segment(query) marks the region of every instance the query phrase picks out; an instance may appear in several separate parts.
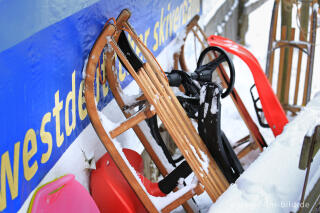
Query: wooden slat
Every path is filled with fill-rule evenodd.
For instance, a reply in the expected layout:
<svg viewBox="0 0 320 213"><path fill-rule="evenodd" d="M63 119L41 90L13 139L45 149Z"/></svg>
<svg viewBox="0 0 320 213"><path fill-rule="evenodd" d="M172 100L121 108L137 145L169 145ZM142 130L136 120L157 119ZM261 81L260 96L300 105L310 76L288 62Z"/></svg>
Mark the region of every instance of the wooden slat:
<svg viewBox="0 0 320 213"><path fill-rule="evenodd" d="M311 95L312 79L313 71L313 67L315 52L315 44L317 28L317 10L316 12L313 8L312 12L311 21L311 27L309 39L309 42L311 45L307 62L307 68L305 76L304 90L303 101L302 105L305 106L309 100Z"/></svg>
<svg viewBox="0 0 320 213"><path fill-rule="evenodd" d="M313 212L316 212L314 206L315 206L319 205L320 199L319 192L320 194L320 178L317 182L313 187L311 191L308 195L307 199L304 199L307 188L307 187L309 176L311 165L312 162L314 157L319 150L320 146L320 125L319 125L315 127L314 132L311 136L307 135L305 136L302 149L299 164L299 168L305 170L306 168L306 174L300 202L301 204L303 203L308 204L308 206L304 206L304 208L300 208L298 212L300 213L309 212L313 209L312 213Z"/></svg>
<svg viewBox="0 0 320 213"><path fill-rule="evenodd" d="M197 25L196 25L200 32L204 38L206 41L208 37L207 36L203 30L199 25L197 22Z"/></svg>
<svg viewBox="0 0 320 213"><path fill-rule="evenodd" d="M233 145L233 149L234 149L244 144L244 143L251 142L249 141L250 139L250 135L248 135L244 137L239 140Z"/></svg>
<svg viewBox="0 0 320 213"><path fill-rule="evenodd" d="M181 47L180 51L179 58L180 65L182 70L186 71L190 71L187 66L186 63L184 55L184 51L185 45L183 44ZM188 35L189 32L196 26L199 19L200 19L199 15L195 15L190 21L187 25L186 27L186 31L185 35ZM183 37L184 43L185 41L187 37L188 36Z"/></svg>
<svg viewBox="0 0 320 213"><path fill-rule="evenodd" d="M274 55L273 46L274 42L276 39L276 32L277 28L278 16L279 4L280 0L275 0L272 12L272 16L269 34L268 50L267 57L266 69L265 71L269 80L270 84L272 85L273 78L274 62Z"/></svg>
<svg viewBox="0 0 320 213"><path fill-rule="evenodd" d="M297 105L299 90L300 82L301 72L302 56L303 53L300 49L298 55L297 69L296 80L295 84L294 101L294 105ZM303 33L301 30L300 33L299 37L300 41L305 41L303 34Z"/></svg>
<svg viewBox="0 0 320 213"><path fill-rule="evenodd" d="M309 152L312 139L313 138L309 136L305 136L304 139L302 148L300 158L299 165L299 169L305 170L307 167L308 154Z"/></svg>
<svg viewBox="0 0 320 213"><path fill-rule="evenodd" d="M170 97L170 101L169 104L172 100L172 102L176 108L176 110L173 106L174 113L174 117L175 116L179 114L180 115L182 119L177 119L181 124L183 127L182 129L185 133L190 142L194 142L193 145L195 148L199 147L202 151L204 151L207 156L211 157L211 156L208 151L207 148L202 141L199 135L197 134L195 129L190 120L187 116L184 110L175 96L168 83L163 77L156 63L151 63L150 63L150 69L147 69L147 71L150 70L150 72L148 72L149 76L153 78L156 81L152 83L157 84L156 79L157 77L160 82L159 86L160 90L164 89L163 91L167 92L167 96L164 97L168 98ZM147 60L151 62L150 57L143 47L139 47L142 48L142 52ZM218 184L218 188L220 185L223 189L224 187L223 182L224 180L226 184L227 183L225 179L220 170L219 170L218 177L219 175L224 178L222 180L222 185ZM213 159L209 161L214 162L214 166L216 166L215 162ZM196 149L196 153L197 152L200 157L199 150ZM157 71L155 73L151 72L152 69ZM207 179L210 181L215 185L214 181ZM220 182L220 179L216 180Z"/></svg>
<svg viewBox="0 0 320 213"><path fill-rule="evenodd" d="M184 130L187 135L187 139L194 140L195 140L193 145L197 147L198 145L202 145L202 149L204 146L206 150L206 148L202 141L202 143L197 142L197 141L201 141L201 139L197 133L193 134L190 134L190 129L194 128L191 122L185 113L180 104L173 93L168 84L161 73L159 69L160 69L156 63L150 59L151 57L144 47L143 48L140 44L139 47L141 51L150 64L153 70L154 70L158 71L153 74L152 72L147 73L150 74L154 81L157 77L161 82L162 83L156 82L152 82L152 83L157 85L158 83L158 87L163 93L164 91L169 92L169 93L165 95L166 98L170 97L170 101L172 100L176 105L181 107L177 109L171 108L176 112L172 115L174 116L181 115L184 121L180 120L182 119L177 119L178 122L182 122L182 125L186 127L182 128L182 130ZM211 181L213 185L215 185L214 181L207 179ZM171 106L169 101L168 106ZM191 161L191 163L188 161L189 164L193 163ZM218 175L222 175L219 169L220 174ZM193 168L194 171L197 168ZM218 185L218 187L222 187L220 186ZM198 152L200 151L195 150ZM225 178L224 181L226 181Z"/></svg>
<svg viewBox="0 0 320 213"><path fill-rule="evenodd" d="M283 74L283 65L285 53L285 49L283 48L281 48L280 51L279 68L278 74L277 91L277 96L280 101L280 103L282 99L281 94L282 85L283 79L282 80ZM286 26L282 26L281 31L281 38L283 41L286 37Z"/></svg>
<svg viewBox="0 0 320 213"><path fill-rule="evenodd" d="M289 95L290 89L291 75L292 65L293 51L293 47L290 47L289 49L288 58L287 75L284 77L286 78L285 85L284 97L283 104L288 104L289 102ZM291 31L290 41L293 41L295 37L295 28L292 28Z"/></svg>
<svg viewBox="0 0 320 213"><path fill-rule="evenodd" d="M253 143L250 143L238 153L237 156L240 160L242 158L245 156L250 152L257 149L257 145Z"/></svg>
<svg viewBox="0 0 320 213"><path fill-rule="evenodd" d="M201 39L197 33L193 28L192 31L194 35L198 40L202 47L202 49L205 49L205 47L204 43Z"/></svg>
<svg viewBox="0 0 320 213"><path fill-rule="evenodd" d="M195 173L196 174L201 174L205 178L206 178L204 173L203 175L203 170L201 170L201 165L197 164L198 160L194 155L192 155L193 152L185 141L181 132L182 128L178 128L176 127L180 124L176 122L174 124L173 122L172 115L170 116L166 115L167 109L161 110L161 106L159 103L156 107L157 108L158 115L162 117L161 121L162 120L165 120L167 129L170 130L170 134L178 147L184 156ZM213 187L214 188L212 193L214 197L218 197L219 195L219 187L217 186L212 186L209 188ZM146 78L146 75L142 70L138 73L140 74L142 78L142 82L144 82L147 86L148 82ZM207 184L205 185L207 193L209 189ZM186 156L186 152L192 153L186 157ZM162 118L167 118L168 119L164 119ZM162 101L162 99L159 100ZM151 89L153 88L148 88Z"/></svg>
<svg viewBox="0 0 320 213"><path fill-rule="evenodd" d="M285 111L289 111L293 113L295 115L299 112L301 111L301 107L296 105L295 105L286 104L282 105Z"/></svg>
<svg viewBox="0 0 320 213"><path fill-rule="evenodd" d="M201 141L202 143L202 144L205 148L201 147L204 152L208 155L206 156L211 157L206 149L206 148L200 138L196 132L195 129L192 130L193 127L189 119L177 119L178 124L182 127L178 129L183 132L187 137L188 141L193 145L196 150L199 158L200 156L200 150L197 150L197 146L201 144ZM205 185L207 192L213 191L212 195L216 193L214 190L215 187L218 190L223 190L224 186L223 182L219 181L219 177L214 174L210 174L214 177L215 175L217 180L211 180L211 178L203 171L199 171L201 172L196 175L201 177L198 179ZM192 149L190 150L189 144L184 140L180 141L179 139L178 141L176 141L177 145L183 153L186 149L187 150L192 153ZM155 81L157 80L155 74L152 73L151 68L147 68L149 76L149 77L153 78L153 84L158 84L158 89L161 89L161 84ZM177 116L177 115L185 113L186 112L180 110L180 112L172 106L171 105L171 110L173 110L173 115L170 116ZM170 100L173 100L177 98L174 95L169 93L170 94L165 94L164 98L166 98L170 97ZM184 155L187 160L189 164L193 164L193 158L192 160L188 160L188 155L190 155L190 153L186 154L186 152ZM195 170L202 167L201 162L198 166L198 168L194 167L193 169ZM165 86L164 90L161 92L167 92L168 90L169 89ZM196 156L195 157L195 163L199 163ZM165 123L166 122L166 118L161 120ZM220 184L214 183L216 182L214 181L221 182ZM209 185L214 188L208 189ZM203 178L202 175L206 175L206 178ZM167 102L168 104L170 107L170 102ZM195 132L195 133L191 134L191 132ZM207 184L206 184L202 182L207 182ZM170 131L170 127L168 130ZM212 161L214 162L213 158Z"/></svg>
<svg viewBox="0 0 320 213"><path fill-rule="evenodd" d="M320 177L310 192L307 197L304 201L304 204L308 204L307 206L305 205L299 209L297 213L308 213L313 212L311 213L315 213L319 212L315 209L318 208L319 210L320 202Z"/></svg>
<svg viewBox="0 0 320 213"><path fill-rule="evenodd" d="M299 169L305 170L307 167L307 162L309 154L309 152L312 140L315 140L314 150L312 154L312 158L314 157L319 150L320 148L320 126L317 126L315 129L314 134L311 136L305 136L304 139L302 148L300 156L299 165Z"/></svg>
<svg viewBox="0 0 320 213"><path fill-rule="evenodd" d="M291 38L290 41L282 40L280 41L276 41L276 45L275 45L274 49L286 47L288 47L292 46L302 50L304 49L308 50L308 46L307 44L303 44L292 42L294 39ZM292 29L294 29L293 27ZM292 31L291 32L292 34Z"/></svg>
<svg viewBox="0 0 320 213"><path fill-rule="evenodd" d="M195 195L203 193L202 192L202 187L198 184L195 189L190 190L176 200L165 207L160 211L163 213L168 213L170 212L185 202L190 199ZM202 193L199 193L200 192Z"/></svg>
<svg viewBox="0 0 320 213"><path fill-rule="evenodd" d="M109 132L109 133L112 139L118 136L129 129L132 128L142 121L153 116L155 113L155 111L151 112L150 110L149 112L149 106L148 109L145 109L138 112L136 113L138 114L134 115L123 122L117 127Z"/></svg>
<svg viewBox="0 0 320 213"><path fill-rule="evenodd" d="M170 112L170 110L168 107L166 100L163 100L167 95L162 96L161 94L158 93L157 96L161 96L159 100L160 102L163 101L163 105L155 103L155 107L158 108L157 112L159 113L159 117L162 117L162 119L166 125L169 132L171 136L172 136L178 147L182 152L185 150L189 150L191 149L187 145L182 143L182 145L176 142L178 141L185 142L185 139L181 136L188 134L186 131L182 132L186 128L182 127L181 128L181 123L177 120L172 118L176 117L171 113L172 114L166 114ZM152 83L145 73L142 71L139 72L143 80L144 84L148 85L149 84L153 90L157 90L153 85ZM200 167L196 164L197 158L192 155L191 157L192 159L188 161L188 162L190 166L195 168L196 172L201 173ZM161 107L165 107L162 110ZM177 112L173 114L177 115Z"/></svg>

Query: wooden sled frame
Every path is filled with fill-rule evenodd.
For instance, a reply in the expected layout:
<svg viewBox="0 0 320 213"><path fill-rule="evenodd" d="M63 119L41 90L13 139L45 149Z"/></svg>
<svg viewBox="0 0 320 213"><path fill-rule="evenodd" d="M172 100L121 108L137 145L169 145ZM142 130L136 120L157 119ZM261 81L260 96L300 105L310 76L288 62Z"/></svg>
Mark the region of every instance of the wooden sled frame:
<svg viewBox="0 0 320 213"><path fill-rule="evenodd" d="M317 26L317 11L313 10L313 6L316 1L310 1L312 13L309 23L309 30L310 28L309 39L301 29L299 33L299 41L295 41L295 28L291 28L290 35L291 33L290 40L285 40L287 30L286 26L281 26L281 32L280 39L277 39L278 12L280 5L280 0L275 0L274 2L270 27L266 67L265 71L271 85L272 84L274 67L275 50L280 49L280 58L277 88L277 95L281 103L286 111L290 111L294 115L301 110L301 106L305 106L310 99L311 95L313 68L315 53L315 45ZM289 95L293 54L294 48L299 50L297 66L297 71L295 85L293 105L289 103ZM304 83L302 103L298 104L299 87L301 75L303 52L307 55L306 71ZM288 48L288 57L287 76L289 76L282 86L283 81L282 76L284 71L283 68L283 63L280 62L284 60L285 49Z"/></svg>
<svg viewBox="0 0 320 213"><path fill-rule="evenodd" d="M123 10L117 20L116 26L111 24L106 25L97 39L90 53L86 69L85 90L85 99L89 117L94 128L101 141L108 151L117 166L139 198L145 207L150 212L168 212L180 205L195 195L200 193L203 186L213 202L228 188L228 183L193 126L182 107L175 96L154 57L143 44L133 30L127 21L131 13L127 10ZM139 132L137 125L140 121L155 113L160 118L183 155L200 183L194 188L185 193L178 199L169 204L162 209L158 209L141 184L139 179L126 160L121 150L117 149L116 145L112 142L111 131L107 133L101 122L95 102L94 89L95 72L101 53L106 45L110 45L113 49L109 56L107 54L107 72L111 70L113 63L112 59L113 50L124 64L143 92L146 99L152 107L146 109L143 113L139 113L130 117L130 113L126 115L127 119L118 130L125 126L121 131L125 131L129 128L136 128L135 133ZM147 61L137 72L132 66L117 44L117 40L122 30L127 31ZM116 77L110 77L113 73L109 73L107 76L113 91L118 88ZM141 140L148 151L152 153L152 148L147 140ZM121 96L114 95L120 107L124 106L124 102L121 103ZM159 170L166 174L167 171L160 166ZM144 137L142 132L141 135L137 134L140 139ZM161 165L161 160L158 161L157 166Z"/></svg>
<svg viewBox="0 0 320 213"><path fill-rule="evenodd" d="M241 158L247 155L249 152L258 148L262 151L264 147L268 147L264 139L257 126L251 117L239 95L234 87L230 94L233 101L242 119L245 123L249 131L252 138L255 143L250 143L245 147L238 153L238 158ZM184 42L188 35L188 34L192 32L201 45L202 49L206 48L208 46L207 39L208 38L201 27L199 26L198 22L200 17L197 15L186 25L186 33L184 38ZM174 69L178 69L178 65L179 63L182 70L189 71L185 61L184 50L184 45L182 45L179 53L174 54ZM228 75L222 65L219 65L218 70L218 75L222 82L224 88L226 88L230 80ZM240 146L244 141L250 140L250 136L247 136L237 142ZM213 56L209 55L211 61L216 56L212 55Z"/></svg>

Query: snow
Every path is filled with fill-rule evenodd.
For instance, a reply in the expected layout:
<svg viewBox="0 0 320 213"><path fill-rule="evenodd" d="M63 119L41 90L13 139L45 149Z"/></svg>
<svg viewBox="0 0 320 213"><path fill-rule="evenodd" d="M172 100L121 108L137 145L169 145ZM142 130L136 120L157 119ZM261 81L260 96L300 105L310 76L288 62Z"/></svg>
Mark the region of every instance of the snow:
<svg viewBox="0 0 320 213"><path fill-rule="evenodd" d="M174 168L168 161L164 154L162 149L161 148L154 139L150 133L150 131L151 131L146 123L147 122L142 122L138 124L140 125L139 126L145 135L147 139L150 143L150 144L160 160L164 165L167 171L170 172L174 170Z"/></svg>
<svg viewBox="0 0 320 213"><path fill-rule="evenodd" d="M82 78L85 79L86 77L86 69L88 61L88 58L86 58L83 66L82 74Z"/></svg>
<svg viewBox="0 0 320 213"><path fill-rule="evenodd" d="M232 6L226 15L225 14L224 21L217 26L217 31L220 35L222 33L224 28L225 28L226 23L228 22L230 18L233 14L234 10L238 7L239 1L240 0L234 0L234 2Z"/></svg>
<svg viewBox="0 0 320 213"><path fill-rule="evenodd" d="M319 4L316 2L313 7L313 10L317 12L318 12L319 8Z"/></svg>
<svg viewBox="0 0 320 213"><path fill-rule="evenodd" d="M105 37L108 43L110 43L112 40L111 36L107 36Z"/></svg>
<svg viewBox="0 0 320 213"><path fill-rule="evenodd" d="M250 0L246 2L244 6L245 7L249 7L249 6L257 3L261 0Z"/></svg>
<svg viewBox="0 0 320 213"><path fill-rule="evenodd" d="M204 87L202 87L200 91L200 106L203 102L204 104L206 93L206 88Z"/></svg>
<svg viewBox="0 0 320 213"><path fill-rule="evenodd" d="M201 158L198 154L195 148L191 144L190 142L189 144L191 149L194 155L201 164L201 168L199 168L207 174L209 174L209 169L208 169L210 161L209 161L208 157L205 153L200 150L199 151L201 156ZM202 176L203 174L201 173L200 175Z"/></svg>
<svg viewBox="0 0 320 213"><path fill-rule="evenodd" d="M283 133L275 139L273 143L261 153L258 159L253 163L249 167L234 184L229 187L227 191L223 194L211 208L209 212L219 213L222 212L257 212L261 213L268 212L285 212L296 211L298 207L302 190L305 175L305 171L299 170L298 165L304 137L310 129L313 129L316 125L320 124L320 95L317 95L295 119L286 126ZM309 190L320 176L318 168L320 163L320 153L318 153L313 161L310 174L310 181L308 187Z"/></svg>
<svg viewBox="0 0 320 213"><path fill-rule="evenodd" d="M186 30L184 29L180 31L179 31L176 37L167 45L166 50L167 51L162 51L157 57L157 59L161 66L164 71L169 72L172 70L174 61L173 60L173 54L177 52L179 52L181 47L184 42L183 38L185 37ZM161 63L162 62L164 63Z"/></svg>
<svg viewBox="0 0 320 213"><path fill-rule="evenodd" d="M112 52L113 49L111 45L109 44L107 44L104 48L104 52Z"/></svg>
<svg viewBox="0 0 320 213"><path fill-rule="evenodd" d="M218 108L217 97L216 95L218 95L220 91L218 90L220 89L216 88L213 95L215 96L212 98L211 108L210 112L211 110L211 114L216 114L218 112Z"/></svg>
<svg viewBox="0 0 320 213"><path fill-rule="evenodd" d="M205 103L204 108L204 119L207 115L208 109L209 108L209 104L207 103Z"/></svg>

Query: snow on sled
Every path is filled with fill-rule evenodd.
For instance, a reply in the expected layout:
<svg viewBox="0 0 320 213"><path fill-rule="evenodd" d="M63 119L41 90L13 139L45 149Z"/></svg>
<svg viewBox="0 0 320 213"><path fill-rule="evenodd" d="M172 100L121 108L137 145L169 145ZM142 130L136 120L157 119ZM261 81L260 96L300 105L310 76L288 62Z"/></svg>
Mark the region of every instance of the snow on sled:
<svg viewBox="0 0 320 213"><path fill-rule="evenodd" d="M221 168L211 154L208 148L196 130L186 112L173 92L169 85L168 78L152 54L138 37L128 22L130 15L129 10L123 10L114 24L107 23L95 43L89 56L86 69L85 90L86 105L91 122L102 143L106 148L113 161L144 207L147 212L169 212L182 204L186 211L192 212L195 207L192 201L186 202L196 194L200 194L205 190L213 202L228 188L231 178L236 178L242 171L241 165L237 170L236 163L236 158L229 163L234 167ZM126 156L121 146L117 141L117 136L132 128L164 177L159 183L152 183L144 177L139 172ZM120 124L113 128L102 113L98 112L95 102L94 91L95 72L102 52L106 58L106 78L114 97L127 119ZM115 61L115 54L134 79L143 93L132 102L128 103L118 82L114 67ZM157 128L152 128L156 123L155 114L159 118L173 139L183 156L182 161L179 165L175 165L166 155L162 149L157 138ZM130 36L145 58L146 62L137 57L133 51L127 39L126 35ZM177 187L179 178L186 178L192 171L195 176L191 183L182 183ZM218 145L231 156L230 151L222 141L219 127L216 136L221 139ZM221 94L215 84L206 92L217 97ZM159 190L166 195L162 197L155 197L161 195L152 193L152 189ZM120 190L120 185L118 181L114 180L116 192ZM213 112L214 107L220 106L211 103L211 109L205 112ZM204 120L209 119L219 118L219 115L215 115L211 118L204 116ZM230 176L226 175L227 171L232 171ZM115 207L122 203L114 203ZM110 196L104 196L105 200ZM199 89L195 92L200 94ZM91 183L92 187L96 183ZM203 101L203 109L205 105Z"/></svg>

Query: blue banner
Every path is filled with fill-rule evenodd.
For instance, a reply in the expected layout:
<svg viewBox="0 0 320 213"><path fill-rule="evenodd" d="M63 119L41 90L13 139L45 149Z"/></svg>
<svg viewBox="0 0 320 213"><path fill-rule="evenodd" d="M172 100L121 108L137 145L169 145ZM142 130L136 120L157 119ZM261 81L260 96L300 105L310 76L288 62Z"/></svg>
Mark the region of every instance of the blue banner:
<svg viewBox="0 0 320 213"><path fill-rule="evenodd" d="M0 24L1 28L0 37L0 102L1 108L0 112L1 122L0 134L1 178L0 211L7 212L16 212L45 175L89 123L82 92L84 80L82 72L85 61L96 39L108 18L112 17L116 18L122 9L127 8L132 12L130 22L137 32L153 53L157 55L175 36L178 31L196 14L200 13L200 0L160 0L146 1L142 0L128 1L105 0L97 1L93 0L69 1L51 1L31 0L34 2L15 0L0 1ZM110 102L113 97L107 85L101 85L97 79L97 100L99 109L103 108ZM125 70L119 68L118 74L123 88L133 80ZM104 63L102 59L101 64L102 73L104 70Z"/></svg>

